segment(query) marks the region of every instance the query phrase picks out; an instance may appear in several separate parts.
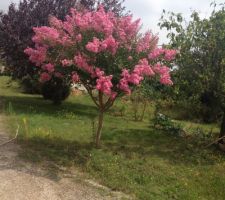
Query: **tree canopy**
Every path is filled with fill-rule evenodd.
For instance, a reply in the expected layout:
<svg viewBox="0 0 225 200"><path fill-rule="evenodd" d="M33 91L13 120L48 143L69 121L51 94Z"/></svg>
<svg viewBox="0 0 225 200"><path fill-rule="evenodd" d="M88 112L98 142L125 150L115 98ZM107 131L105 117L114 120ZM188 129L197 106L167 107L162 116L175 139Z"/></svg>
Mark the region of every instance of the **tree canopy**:
<svg viewBox="0 0 225 200"><path fill-rule="evenodd" d="M34 77L37 72L33 65L27 58L23 51L28 46L35 46L31 39L33 35L33 31L32 28L35 27L48 25L48 19L50 15L56 16L60 19L64 19L72 7L81 8L91 9L95 9L98 4L102 3L106 9L114 12L118 15L121 15L124 11L124 7L122 6L123 0L80 0L82 1L76 0L21 0L18 5L11 3L7 13L0 13L0 43L1 57L5 60L8 67L11 73L14 78L21 78L28 75Z"/></svg>

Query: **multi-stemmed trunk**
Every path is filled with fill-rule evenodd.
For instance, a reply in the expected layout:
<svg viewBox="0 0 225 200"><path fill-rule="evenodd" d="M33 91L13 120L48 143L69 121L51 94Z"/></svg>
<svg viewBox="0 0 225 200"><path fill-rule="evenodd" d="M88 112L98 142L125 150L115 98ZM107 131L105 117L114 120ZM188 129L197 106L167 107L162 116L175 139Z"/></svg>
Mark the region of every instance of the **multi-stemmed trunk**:
<svg viewBox="0 0 225 200"><path fill-rule="evenodd" d="M100 147L100 143L101 139L103 125L104 119L104 114L113 104L115 100L109 97L105 102L104 95L100 90L98 93L98 98L94 97L92 90L86 85L86 88L89 94L96 105L98 109L98 118L97 129L95 135L95 144L98 149Z"/></svg>
<svg viewBox="0 0 225 200"><path fill-rule="evenodd" d="M97 148L100 147L100 142L102 131L103 126L103 122L104 112L100 110L99 109L98 124L98 125L95 138L95 144Z"/></svg>

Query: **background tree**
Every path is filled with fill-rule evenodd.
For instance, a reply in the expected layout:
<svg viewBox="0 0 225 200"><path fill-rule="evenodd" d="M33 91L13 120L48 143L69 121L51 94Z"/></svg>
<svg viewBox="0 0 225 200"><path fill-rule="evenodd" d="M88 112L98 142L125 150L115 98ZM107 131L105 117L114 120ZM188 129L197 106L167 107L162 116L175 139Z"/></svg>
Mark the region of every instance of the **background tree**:
<svg viewBox="0 0 225 200"><path fill-rule="evenodd" d="M117 16L121 16L125 14L126 14L125 11L125 6L124 8L123 4L125 0L80 0L80 3L90 10L95 10L99 5L103 5L106 11L111 11L117 15Z"/></svg>
<svg viewBox="0 0 225 200"><path fill-rule="evenodd" d="M179 49L180 52L179 57L176 62L178 67L174 72L174 80L176 85L178 85L178 93L177 97L185 101L190 101L192 104L192 109L198 109L197 106L200 105L200 111L204 114L203 119L208 122L221 117L223 113L220 135L221 136L225 135L225 66L225 13L224 6L217 7L216 4L213 4L214 8L209 18L207 19L201 19L198 12L193 11L191 15L191 20L188 22L185 21L181 14L169 13L164 12L159 24L161 28L166 28L169 32L167 36L170 40L169 46Z"/></svg>

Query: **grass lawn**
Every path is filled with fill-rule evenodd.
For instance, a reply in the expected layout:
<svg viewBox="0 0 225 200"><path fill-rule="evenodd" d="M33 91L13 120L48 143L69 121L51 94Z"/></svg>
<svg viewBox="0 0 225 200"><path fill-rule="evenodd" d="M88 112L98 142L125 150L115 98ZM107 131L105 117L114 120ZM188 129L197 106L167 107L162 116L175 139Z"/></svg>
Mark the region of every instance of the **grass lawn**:
<svg viewBox="0 0 225 200"><path fill-rule="evenodd" d="M113 111L106 114L103 132L102 143L102 149L95 149L92 144L93 138L93 126L96 116L96 109L88 96L72 96L60 106L54 106L49 102L43 100L39 95L29 95L21 93L16 83L8 83L9 78L5 77L0 77L0 94L3 101L3 111L5 115L5 119L12 133L15 132L17 124L20 124L19 141L23 149L21 156L34 162L51 161L64 166L77 166L89 176L103 184L113 189L122 191L140 200L165 200L169 199L188 200L193 200L197 199L202 200L225 200L225 155L213 147L206 149L198 143L197 139L177 137L172 135L155 130L150 126L150 117L152 113L152 108L150 107L143 122L136 122L132 120L131 111L127 110L125 116L115 116ZM209 125L193 124L182 121L181 124L185 126L194 128L199 127L203 130L207 131L213 128L213 131L218 131L217 125ZM116 107L121 107L121 102L117 103Z"/></svg>

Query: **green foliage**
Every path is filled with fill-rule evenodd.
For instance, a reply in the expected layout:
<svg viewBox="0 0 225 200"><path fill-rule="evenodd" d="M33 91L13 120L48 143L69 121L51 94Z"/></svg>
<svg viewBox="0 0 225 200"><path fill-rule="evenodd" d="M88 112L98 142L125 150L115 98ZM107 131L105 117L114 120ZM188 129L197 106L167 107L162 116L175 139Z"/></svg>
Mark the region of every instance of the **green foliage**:
<svg viewBox="0 0 225 200"><path fill-rule="evenodd" d="M189 102L192 107L188 112L197 112L205 122L215 121L220 118L224 109L225 97L225 62L224 58L225 52L225 11L223 6L218 8L214 4L214 8L209 18L201 18L198 12L193 11L191 15L191 20L187 23L181 14L176 14L171 12L167 13L164 11L163 15L159 24L161 28L166 28L169 32L167 36L170 40L169 46L179 49L180 53L176 62L177 66L173 72L173 79L176 86L176 91L173 95L174 100L181 100Z"/></svg>
<svg viewBox="0 0 225 200"><path fill-rule="evenodd" d="M153 102L157 102L163 100L169 101L167 100L171 97L170 93L173 93L174 87L172 86L169 87L161 84L160 83L157 79L157 77L153 77L152 79L144 79L142 85L141 85L134 89L130 97L131 105L132 105L133 117L135 121L142 121L145 115L147 109Z"/></svg>
<svg viewBox="0 0 225 200"><path fill-rule="evenodd" d="M67 98L70 94L70 85L63 83L62 79L55 77L55 78L50 80L50 81L45 82L42 86L42 90L41 92L45 100L51 100L54 104L58 105Z"/></svg>
<svg viewBox="0 0 225 200"><path fill-rule="evenodd" d="M30 94L40 94L41 92L41 86L40 82L39 82L37 77L33 76L32 78L29 74L27 75L22 77L21 80L21 86L24 92Z"/></svg>
<svg viewBox="0 0 225 200"><path fill-rule="evenodd" d="M147 105L148 107L149 100L146 93L146 86L145 88L143 84L142 86L140 86L133 91L130 97L130 99L132 107L134 121L142 121L144 118L145 113L146 109Z"/></svg>
<svg viewBox="0 0 225 200"><path fill-rule="evenodd" d="M174 136L178 136L182 135L183 131L182 127L181 125L176 123L173 121L167 116L161 113L156 113L156 114L155 118L151 121L153 121L153 125L155 129L163 130L164 131L169 134L176 135Z"/></svg>

